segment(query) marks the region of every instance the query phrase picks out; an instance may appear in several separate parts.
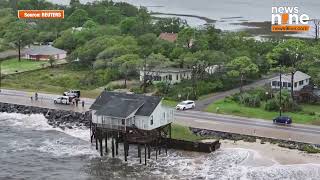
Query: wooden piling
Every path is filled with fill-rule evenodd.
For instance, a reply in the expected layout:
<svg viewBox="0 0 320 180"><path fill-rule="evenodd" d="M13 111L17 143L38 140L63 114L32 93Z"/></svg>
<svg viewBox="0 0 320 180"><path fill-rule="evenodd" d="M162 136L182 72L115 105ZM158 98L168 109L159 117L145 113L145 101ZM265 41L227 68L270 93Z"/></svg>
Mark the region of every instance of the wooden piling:
<svg viewBox="0 0 320 180"><path fill-rule="evenodd" d="M158 151L157 146L155 147L156 155L156 159L157 161L157 157Z"/></svg>
<svg viewBox="0 0 320 180"><path fill-rule="evenodd" d="M138 154L140 165L142 163L141 152L140 145L138 145Z"/></svg>
<svg viewBox="0 0 320 180"><path fill-rule="evenodd" d="M144 147L145 161L145 165L147 165L147 148L145 143Z"/></svg>
<svg viewBox="0 0 320 180"><path fill-rule="evenodd" d="M96 134L95 136L96 148L97 151L98 149L98 138Z"/></svg>
<svg viewBox="0 0 320 180"><path fill-rule="evenodd" d="M105 152L108 153L108 142L107 144L108 136L108 132L106 132L105 137Z"/></svg>
<svg viewBox="0 0 320 180"><path fill-rule="evenodd" d="M99 140L100 142L100 155L103 156L103 145L102 143L103 141L102 137L103 139L102 135Z"/></svg>
<svg viewBox="0 0 320 180"><path fill-rule="evenodd" d="M93 139L92 126L92 121L90 119L90 139L92 145Z"/></svg>
<svg viewBox="0 0 320 180"><path fill-rule="evenodd" d="M148 159L152 158L151 157L151 148L149 144L148 146Z"/></svg>
<svg viewBox="0 0 320 180"><path fill-rule="evenodd" d="M115 140L116 150L116 155L118 155L118 142L119 140L117 136Z"/></svg>
<svg viewBox="0 0 320 180"><path fill-rule="evenodd" d="M115 157L114 144L114 139L112 135L112 142L111 140L112 150L112 157L114 158Z"/></svg>
<svg viewBox="0 0 320 180"><path fill-rule="evenodd" d="M124 153L125 161L127 161L127 144L125 140L123 144L124 149Z"/></svg>
<svg viewBox="0 0 320 180"><path fill-rule="evenodd" d="M165 146L165 152L167 156L167 143Z"/></svg>

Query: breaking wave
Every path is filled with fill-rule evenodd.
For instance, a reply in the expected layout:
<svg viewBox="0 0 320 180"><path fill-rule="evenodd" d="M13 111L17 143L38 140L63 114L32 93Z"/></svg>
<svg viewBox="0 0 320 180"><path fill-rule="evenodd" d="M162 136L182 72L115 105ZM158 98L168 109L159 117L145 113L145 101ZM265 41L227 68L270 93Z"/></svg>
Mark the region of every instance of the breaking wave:
<svg viewBox="0 0 320 180"><path fill-rule="evenodd" d="M43 139L39 146L35 146L31 139L27 139L23 141L13 141L8 144L13 147L14 147L14 151L20 151L33 149L45 153L49 153L55 156L75 156L88 155L92 157L98 156L97 151L93 148L92 148L90 143L88 143L90 139L90 132L88 128L84 127L74 127L71 129L66 128L65 130L58 128L54 128L47 123L47 119L42 115L38 114L28 115L19 114L15 113L0 113L0 125L4 125L16 128L20 130L27 129L41 131L55 131L63 133L71 136L76 138L70 138L63 136L64 137L55 136L55 138L51 138Z"/></svg>
<svg viewBox="0 0 320 180"><path fill-rule="evenodd" d="M201 179L224 180L316 180L320 180L320 164L306 164L282 165L270 159L264 159L265 157L254 150L237 148L221 149L213 153L206 154L169 150L167 157L163 152L159 159L154 161L155 153L152 154L152 160L148 160L148 166L136 171L144 175L147 177L150 176L159 177L165 179ZM47 119L42 115L28 115L0 113L0 126L8 126L11 128L16 128L22 131L25 129L40 131L46 131L43 139L36 145L32 138L21 141L17 140L7 143L16 151L35 151L41 153L48 153L55 157L72 157L77 156L98 157L99 153L93 148L89 142L89 129L84 127L75 127L71 129L67 129L63 130L59 128L54 128L47 123ZM131 147L129 160L126 166L134 167L139 163L136 154L136 147ZM259 161L269 162L264 165L257 163ZM119 158L122 159L122 148L120 148L120 154ZM63 133L70 136L62 135L58 134Z"/></svg>

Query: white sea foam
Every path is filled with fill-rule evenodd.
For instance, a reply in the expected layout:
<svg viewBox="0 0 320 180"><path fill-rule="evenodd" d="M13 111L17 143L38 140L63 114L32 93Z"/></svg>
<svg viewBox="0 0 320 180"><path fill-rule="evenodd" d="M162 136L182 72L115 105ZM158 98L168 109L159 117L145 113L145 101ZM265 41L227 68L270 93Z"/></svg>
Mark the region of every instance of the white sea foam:
<svg viewBox="0 0 320 180"><path fill-rule="evenodd" d="M90 132L88 128L84 127L73 127L73 129L67 129L63 130L59 128L54 128L47 123L47 119L42 115L38 114L26 115L14 113L0 113L0 125L3 124L17 128L24 129L29 129L41 131L45 131L52 130L65 133L71 136L82 140L87 142L82 142L78 140L70 141L71 138L65 139L64 138L58 139L48 139L43 141L40 146L36 148L37 151L50 153L56 156L73 156L84 155L97 156L98 152L93 148L91 146L89 142L90 138ZM29 150L31 148L35 147L31 146L32 142L27 141L23 142L19 142L13 141L10 146L14 147L15 151Z"/></svg>
<svg viewBox="0 0 320 180"><path fill-rule="evenodd" d="M98 156L98 152L92 148L87 144L80 143L76 141L70 141L63 138L62 138L55 141L49 140L45 140L45 141L40 144L42 144L37 150L41 152L49 153L55 156L61 157L70 156L77 156L88 155L91 157L96 157Z"/></svg>
<svg viewBox="0 0 320 180"><path fill-rule="evenodd" d="M320 174L320 164L308 164L286 165L281 165L276 162L268 166L253 166L250 164L256 164L254 159L260 159L264 156L253 150L237 148L229 148L227 149L221 149L213 153L202 155L196 155L195 157L185 156L175 152L170 152L168 156L157 161L152 162L152 168L157 168L158 171L150 171L154 175L160 175L159 170L167 179L173 179L180 178L184 179L195 178L205 179L228 180L302 180L319 180ZM265 160L273 162L267 159Z"/></svg>

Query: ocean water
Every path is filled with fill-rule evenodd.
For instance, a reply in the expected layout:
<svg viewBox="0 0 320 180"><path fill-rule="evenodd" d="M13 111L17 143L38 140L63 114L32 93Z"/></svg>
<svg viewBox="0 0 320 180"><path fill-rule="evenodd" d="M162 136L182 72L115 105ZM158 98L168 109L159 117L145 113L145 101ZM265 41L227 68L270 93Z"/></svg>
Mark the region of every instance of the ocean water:
<svg viewBox="0 0 320 180"><path fill-rule="evenodd" d="M147 166L139 164L137 156L137 149L131 145L127 164L123 159L122 147L120 144L119 157L114 159L107 156L101 158L95 149L95 145L91 145L89 141L89 130L81 127L64 130L56 129L47 124L45 117L41 115L28 115L1 113L0 118L0 179L28 179L32 180L43 179L135 179L193 179L250 180L318 180L320 177L320 164L282 165L271 159L266 159L260 154L255 151L248 149L233 148L221 149L213 153L207 154L169 150L167 156L162 154L156 162L154 153L152 154Z"/></svg>
<svg viewBox="0 0 320 180"><path fill-rule="evenodd" d="M311 19L320 19L320 0L242 0L166 0L114 0L114 2L126 2L138 6L143 6L147 7L149 11L155 12L179 14L194 15L208 18L217 21L213 24L218 28L227 31L237 31L256 27L248 27L240 23L247 22L251 23L260 22L271 21L271 8L274 6L290 6L299 7L300 13L308 14ZM203 25L206 23L204 20L192 17L177 16L183 19L187 20L188 24L193 27L198 27ZM310 31L292 35L296 37L302 37L313 38L315 33L312 22L310 24L312 27ZM65 5L69 4L70 0L47 0L52 2ZM83 3L92 2L95 0L80 0Z"/></svg>

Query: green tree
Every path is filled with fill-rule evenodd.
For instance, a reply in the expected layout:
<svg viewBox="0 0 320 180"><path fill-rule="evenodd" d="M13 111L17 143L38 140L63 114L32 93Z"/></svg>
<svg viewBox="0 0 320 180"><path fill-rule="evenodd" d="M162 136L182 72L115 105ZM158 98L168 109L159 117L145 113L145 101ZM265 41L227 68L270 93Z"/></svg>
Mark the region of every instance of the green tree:
<svg viewBox="0 0 320 180"><path fill-rule="evenodd" d="M234 77L239 77L240 75L240 91L242 94L243 90L243 83L247 76L252 75L253 75L259 72L258 66L252 62L252 61L249 57L244 56L236 58L230 62L227 66L231 69L228 73L229 76Z"/></svg>
<svg viewBox="0 0 320 180"><path fill-rule="evenodd" d="M275 64L283 66L286 66L291 75L291 96L293 100L294 98L294 75L298 68L302 60L304 59L306 50L306 44L304 41L297 39L289 39L279 44L273 49L271 53L268 54L269 59L275 63Z"/></svg>
<svg viewBox="0 0 320 180"><path fill-rule="evenodd" d="M6 31L5 36L5 37L7 41L12 43L18 48L19 60L20 62L21 60L21 48L31 43L34 39L35 32L34 31L26 22L22 21L18 20L20 21L17 21L10 23Z"/></svg>
<svg viewBox="0 0 320 180"><path fill-rule="evenodd" d="M71 52L76 49L76 47L80 44L78 44L73 31L70 29L63 32L62 32L61 36L54 41L54 46L58 48L63 49L69 52Z"/></svg>
<svg viewBox="0 0 320 180"><path fill-rule="evenodd" d="M140 53L142 57L146 57L148 56L152 53L154 48L153 47L157 40L157 36L154 34L152 33L149 33L139 36L137 40L138 40L138 44L140 47Z"/></svg>
<svg viewBox="0 0 320 180"><path fill-rule="evenodd" d="M108 8L106 11L106 22L109 24L118 24L121 20L122 16L121 18L121 11L117 8Z"/></svg>
<svg viewBox="0 0 320 180"><path fill-rule="evenodd" d="M121 33L126 34L130 34L128 33L135 34L135 32L134 31L137 23L137 19L134 17L129 17L131 18L127 18L122 21L121 21L120 25Z"/></svg>
<svg viewBox="0 0 320 180"><path fill-rule="evenodd" d="M96 28L98 25L92 20L90 19L86 21L83 25L83 27L89 29Z"/></svg>
<svg viewBox="0 0 320 180"><path fill-rule="evenodd" d="M49 63L51 68L53 68L54 64L55 66L56 60L53 56L50 56L49 59L48 63Z"/></svg>
<svg viewBox="0 0 320 180"><path fill-rule="evenodd" d="M126 54L114 59L112 62L115 66L119 67L119 71L124 75L124 87L127 87L127 82L129 74L136 74L139 66L140 63L141 65L141 60L139 56L140 55L134 54Z"/></svg>
<svg viewBox="0 0 320 180"><path fill-rule="evenodd" d="M186 21L179 18L161 18L157 21L156 21L155 25L154 25L156 29L160 32L177 33L181 30L188 26Z"/></svg>
<svg viewBox="0 0 320 180"><path fill-rule="evenodd" d="M68 24L69 24L74 27L82 27L82 26L88 19L88 15L87 11L86 11L82 9L76 9L67 19Z"/></svg>
<svg viewBox="0 0 320 180"><path fill-rule="evenodd" d="M79 0L70 0L70 3L69 4L71 8L74 8L80 6L78 5L82 5L81 4Z"/></svg>
<svg viewBox="0 0 320 180"><path fill-rule="evenodd" d="M190 43L194 36L195 32L195 30L191 28L186 28L182 30L178 33L178 37L177 42L181 47L191 48L191 43Z"/></svg>

